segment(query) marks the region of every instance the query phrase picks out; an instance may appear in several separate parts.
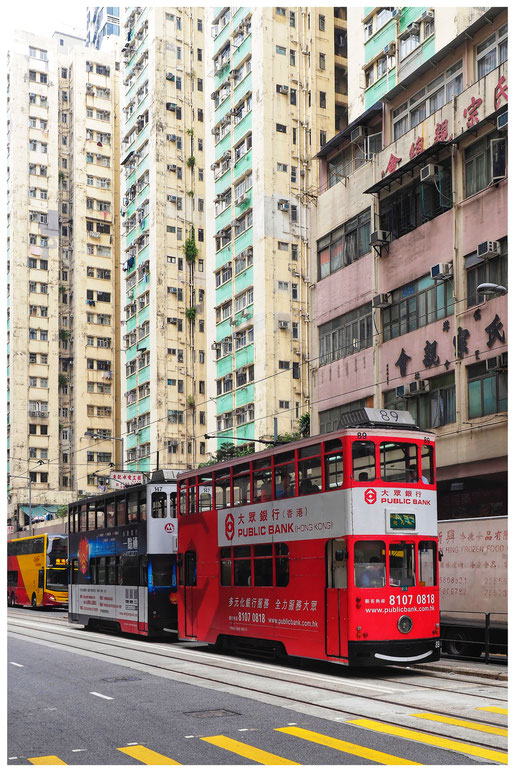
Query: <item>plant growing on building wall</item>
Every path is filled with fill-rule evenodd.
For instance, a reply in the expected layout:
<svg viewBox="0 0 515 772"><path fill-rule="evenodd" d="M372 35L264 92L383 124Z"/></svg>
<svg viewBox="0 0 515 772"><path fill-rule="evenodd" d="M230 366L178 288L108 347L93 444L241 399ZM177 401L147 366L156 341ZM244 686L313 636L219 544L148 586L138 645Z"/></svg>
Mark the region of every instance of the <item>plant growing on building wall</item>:
<svg viewBox="0 0 515 772"><path fill-rule="evenodd" d="M307 411L299 417L298 422L298 430L302 437L310 437L310 415Z"/></svg>
<svg viewBox="0 0 515 772"><path fill-rule="evenodd" d="M69 381L68 377L69 376L63 373L58 374L58 383L59 387L63 387L67 385Z"/></svg>
<svg viewBox="0 0 515 772"><path fill-rule="evenodd" d="M196 317L196 312L197 314L196 308L193 306L186 308L185 314L187 319L191 321L194 321Z"/></svg>
<svg viewBox="0 0 515 772"><path fill-rule="evenodd" d="M195 191L191 190L187 192L187 194L189 197L193 197L194 196L194 192Z"/></svg>
<svg viewBox="0 0 515 772"><path fill-rule="evenodd" d="M61 169L58 173L58 177L59 181L60 181L64 180L65 176L64 172Z"/></svg>
<svg viewBox="0 0 515 772"><path fill-rule="evenodd" d="M183 247L186 260L190 264L194 262L197 256L199 251L196 245L194 235L194 230L192 227L190 234Z"/></svg>
<svg viewBox="0 0 515 772"><path fill-rule="evenodd" d="M60 329L59 332L59 336L60 340L64 342L68 341L70 334L68 330L64 329Z"/></svg>
<svg viewBox="0 0 515 772"><path fill-rule="evenodd" d="M65 289L65 286L61 284L60 286L59 284L59 291L60 293L64 293Z"/></svg>
<svg viewBox="0 0 515 772"><path fill-rule="evenodd" d="M191 155L187 160L186 162L189 167L193 167L195 164L195 156Z"/></svg>
<svg viewBox="0 0 515 772"><path fill-rule="evenodd" d="M188 135L192 137L194 136L194 132L193 128L189 128L186 130Z"/></svg>
<svg viewBox="0 0 515 772"><path fill-rule="evenodd" d="M187 399L187 403L190 408L194 408L195 406L195 399L193 395L188 395Z"/></svg>

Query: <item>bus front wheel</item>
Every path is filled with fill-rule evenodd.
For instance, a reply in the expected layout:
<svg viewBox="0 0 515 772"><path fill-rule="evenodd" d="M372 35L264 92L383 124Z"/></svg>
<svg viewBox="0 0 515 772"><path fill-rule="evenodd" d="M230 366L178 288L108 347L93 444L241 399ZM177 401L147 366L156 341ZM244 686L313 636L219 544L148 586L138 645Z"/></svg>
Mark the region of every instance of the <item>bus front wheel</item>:
<svg viewBox="0 0 515 772"><path fill-rule="evenodd" d="M33 609L36 609L37 607L37 600L36 595L37 594L33 593L31 601L31 605Z"/></svg>

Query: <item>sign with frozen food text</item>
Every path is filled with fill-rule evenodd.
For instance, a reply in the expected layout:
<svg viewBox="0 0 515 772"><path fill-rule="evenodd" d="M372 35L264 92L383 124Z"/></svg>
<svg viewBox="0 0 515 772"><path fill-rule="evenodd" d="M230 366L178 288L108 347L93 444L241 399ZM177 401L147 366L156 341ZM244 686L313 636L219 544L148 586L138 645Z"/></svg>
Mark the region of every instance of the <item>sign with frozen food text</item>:
<svg viewBox="0 0 515 772"><path fill-rule="evenodd" d="M143 484L145 481L145 476L143 473L125 472L111 472L110 477L110 488L122 489L130 486Z"/></svg>

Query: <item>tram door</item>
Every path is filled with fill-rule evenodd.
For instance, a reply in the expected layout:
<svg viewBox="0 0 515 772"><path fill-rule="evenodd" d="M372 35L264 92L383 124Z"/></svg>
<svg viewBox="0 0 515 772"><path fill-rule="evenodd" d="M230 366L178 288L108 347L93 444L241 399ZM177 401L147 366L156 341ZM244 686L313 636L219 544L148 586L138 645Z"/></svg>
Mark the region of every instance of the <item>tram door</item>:
<svg viewBox="0 0 515 772"><path fill-rule="evenodd" d="M347 657L348 649L347 580L347 569L348 555L346 541L342 539L334 539L327 542L326 549L326 652L327 656Z"/></svg>
<svg viewBox="0 0 515 772"><path fill-rule="evenodd" d="M197 582L197 568L196 551L189 550L184 553L184 585L185 629L185 635L193 637L197 635L196 611L195 604L195 597Z"/></svg>

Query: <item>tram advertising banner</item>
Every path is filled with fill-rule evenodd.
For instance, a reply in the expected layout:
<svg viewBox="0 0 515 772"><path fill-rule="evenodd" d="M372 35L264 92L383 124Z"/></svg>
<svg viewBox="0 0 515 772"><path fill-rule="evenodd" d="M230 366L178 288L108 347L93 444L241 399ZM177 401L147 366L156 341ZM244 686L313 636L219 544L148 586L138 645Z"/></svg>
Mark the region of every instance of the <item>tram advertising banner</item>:
<svg viewBox="0 0 515 772"><path fill-rule="evenodd" d="M359 487L349 490L344 490L236 507L218 511L218 546L259 543L273 541L293 541L334 538L349 534L373 535L380 533L398 533L436 535L436 491L424 489L388 489Z"/></svg>

